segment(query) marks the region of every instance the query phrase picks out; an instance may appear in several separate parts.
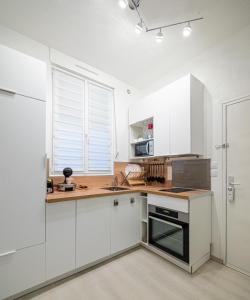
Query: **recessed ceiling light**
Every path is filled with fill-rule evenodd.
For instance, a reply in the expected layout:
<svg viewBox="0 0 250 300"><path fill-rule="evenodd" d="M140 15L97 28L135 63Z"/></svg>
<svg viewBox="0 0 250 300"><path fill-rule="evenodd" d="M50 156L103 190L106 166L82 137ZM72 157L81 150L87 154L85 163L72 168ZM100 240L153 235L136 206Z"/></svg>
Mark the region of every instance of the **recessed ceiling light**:
<svg viewBox="0 0 250 300"><path fill-rule="evenodd" d="M160 31L156 34L155 39L157 43L161 43L163 41L164 37L163 33L162 32L160 28Z"/></svg>
<svg viewBox="0 0 250 300"><path fill-rule="evenodd" d="M121 8L124 9L128 6L128 0L118 0L118 3Z"/></svg>
<svg viewBox="0 0 250 300"><path fill-rule="evenodd" d="M183 29L183 36L185 37L189 37L191 35L192 29L190 25L190 23L188 23Z"/></svg>
<svg viewBox="0 0 250 300"><path fill-rule="evenodd" d="M143 30L143 25L141 20L136 26L135 28L135 32L138 34L140 34Z"/></svg>

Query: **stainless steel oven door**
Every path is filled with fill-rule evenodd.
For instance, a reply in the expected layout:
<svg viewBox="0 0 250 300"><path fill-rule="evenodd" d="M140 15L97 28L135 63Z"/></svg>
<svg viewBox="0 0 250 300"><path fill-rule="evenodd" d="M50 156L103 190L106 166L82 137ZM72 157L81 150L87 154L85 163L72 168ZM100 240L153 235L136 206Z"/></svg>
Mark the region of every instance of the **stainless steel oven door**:
<svg viewBox="0 0 250 300"><path fill-rule="evenodd" d="M149 216L149 244L162 250L167 253L168 253L185 262L189 263L189 224L177 220L173 220L169 218L160 216L152 216L153 214Z"/></svg>

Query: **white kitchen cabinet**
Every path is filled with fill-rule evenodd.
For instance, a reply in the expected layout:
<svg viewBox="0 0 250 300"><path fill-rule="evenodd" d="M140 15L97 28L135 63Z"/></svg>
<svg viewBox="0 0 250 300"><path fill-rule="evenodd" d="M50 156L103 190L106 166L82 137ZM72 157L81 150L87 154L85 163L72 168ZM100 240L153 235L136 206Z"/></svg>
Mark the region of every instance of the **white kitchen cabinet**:
<svg viewBox="0 0 250 300"><path fill-rule="evenodd" d="M45 281L45 244L41 244L36 246L25 248L14 253L0 257L0 300L5 298L24 291L35 286L40 284Z"/></svg>
<svg viewBox="0 0 250 300"><path fill-rule="evenodd" d="M203 155L203 142L204 114L203 110L204 106L203 99L203 85L196 78L191 75L189 75L171 84L168 89L168 97L171 99L170 104L170 151L171 155L190 154L196 154Z"/></svg>
<svg viewBox="0 0 250 300"><path fill-rule="evenodd" d="M190 74L182 78L149 95L131 106L129 112L129 122L130 126L135 123L147 119L145 118L153 117L154 123L154 156L162 156L179 155L194 154L203 155L204 115L203 84Z"/></svg>
<svg viewBox="0 0 250 300"><path fill-rule="evenodd" d="M167 154L171 153L170 146L170 102L168 97L166 97L166 93L165 89L161 89L163 90L158 91L151 95L151 98L155 106L154 111L154 138L155 136L154 145L154 155L157 156L163 156Z"/></svg>
<svg viewBox="0 0 250 300"><path fill-rule="evenodd" d="M46 204L46 280L62 275L75 269L75 244L76 228L75 223L76 217L76 201L65 201L67 202L55 203Z"/></svg>
<svg viewBox="0 0 250 300"><path fill-rule="evenodd" d="M124 250L139 243L139 218L137 201L136 195L130 194L126 195L121 195L117 197L113 197L112 200L111 225L111 254Z"/></svg>
<svg viewBox="0 0 250 300"><path fill-rule="evenodd" d="M45 102L21 96L0 92L0 139L1 143L0 150L0 159L1 173L0 188L1 192L0 211L0 253L21 249L45 242L45 208L46 186L45 157Z"/></svg>
<svg viewBox="0 0 250 300"><path fill-rule="evenodd" d="M106 257L110 255L110 228L111 206L111 201L110 197L100 197L98 198L94 198L79 200L77 202L77 209L76 226L77 230L76 239L76 267L78 268L86 265Z"/></svg>
<svg viewBox="0 0 250 300"><path fill-rule="evenodd" d="M134 124L150 118L153 117L155 109L153 101L152 101L150 96L145 98L144 98L137 101L138 102L133 103L133 105L129 110L129 125Z"/></svg>
<svg viewBox="0 0 250 300"><path fill-rule="evenodd" d="M41 61L10 48L0 45L0 89L2 89L14 92L18 94L34 98L41 100L46 100L47 81L46 76L47 78L46 64Z"/></svg>

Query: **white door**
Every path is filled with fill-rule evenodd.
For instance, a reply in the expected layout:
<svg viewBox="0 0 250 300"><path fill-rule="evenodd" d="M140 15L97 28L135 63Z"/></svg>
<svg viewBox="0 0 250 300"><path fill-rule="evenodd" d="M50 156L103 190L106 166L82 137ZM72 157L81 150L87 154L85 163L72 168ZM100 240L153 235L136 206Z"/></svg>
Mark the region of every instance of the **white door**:
<svg viewBox="0 0 250 300"><path fill-rule="evenodd" d="M45 208L46 186L45 159L45 119L46 103L42 101L36 100L18 95L0 92L0 240L0 254L11 251L20 249L45 242Z"/></svg>
<svg viewBox="0 0 250 300"><path fill-rule="evenodd" d="M227 121L227 141L229 146L227 150L227 265L250 275L250 97L249 100L235 103L228 105L226 109Z"/></svg>
<svg viewBox="0 0 250 300"><path fill-rule="evenodd" d="M137 213L137 201L135 197L131 195L125 195L115 198L112 203L113 207L111 219L111 254L124 250L138 243L139 241L139 216Z"/></svg>

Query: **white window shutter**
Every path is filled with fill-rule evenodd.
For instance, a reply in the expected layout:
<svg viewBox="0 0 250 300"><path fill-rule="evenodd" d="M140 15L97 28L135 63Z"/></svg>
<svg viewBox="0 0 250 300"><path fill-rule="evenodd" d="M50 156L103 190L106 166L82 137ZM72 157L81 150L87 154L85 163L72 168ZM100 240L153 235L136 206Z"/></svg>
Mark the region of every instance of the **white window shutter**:
<svg viewBox="0 0 250 300"><path fill-rule="evenodd" d="M113 90L103 87L93 83L89 83L88 86L88 157L87 161L88 165L88 172L97 173L112 173L112 167L113 153L112 149L113 125Z"/></svg>
<svg viewBox="0 0 250 300"><path fill-rule="evenodd" d="M54 173L61 173L65 167L71 167L75 173L84 173L84 80L80 79L57 70L53 70L53 75L53 159Z"/></svg>

